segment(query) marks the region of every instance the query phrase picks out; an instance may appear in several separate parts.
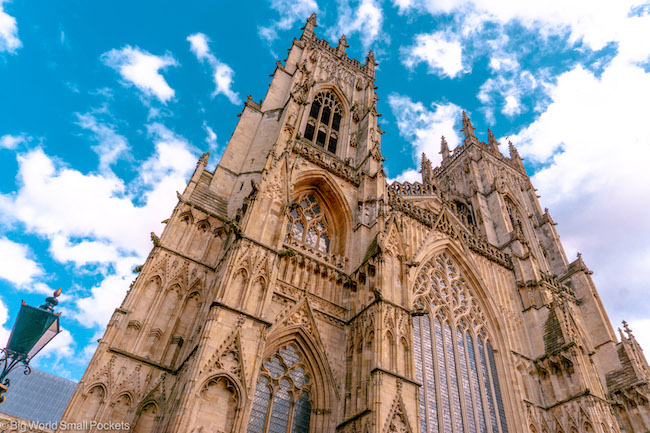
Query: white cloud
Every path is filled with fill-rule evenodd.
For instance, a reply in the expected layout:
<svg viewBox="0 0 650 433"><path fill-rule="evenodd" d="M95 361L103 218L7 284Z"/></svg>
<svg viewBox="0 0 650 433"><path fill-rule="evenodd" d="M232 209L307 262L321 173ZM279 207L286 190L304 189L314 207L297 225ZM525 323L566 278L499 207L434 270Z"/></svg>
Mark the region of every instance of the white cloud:
<svg viewBox="0 0 650 433"><path fill-rule="evenodd" d="M415 36L415 44L402 50L404 57L402 61L409 69L412 69L422 62L426 63L429 69L429 73L433 73L443 76L454 78L463 72L462 57L462 44L452 36L444 32L436 32L429 34L419 34Z"/></svg>
<svg viewBox="0 0 650 433"><path fill-rule="evenodd" d="M19 189L14 194L0 196L0 213L7 219L24 224L26 230L49 239L51 258L64 263L73 263L76 267L101 264L105 278L86 294L79 295L67 302L72 316L85 326L105 326L114 308L119 305L134 276L130 271L134 266L143 263L152 246L149 233L153 231L160 234L163 227L160 221L168 217L177 201L175 191L182 191L196 164L197 153L188 141L159 123L155 123L147 126L148 134L156 149L149 158L140 165L136 179L127 183L112 174L88 174L69 168L37 148L18 156L19 169L18 178ZM36 276L38 268L33 262L16 259L22 257L27 258L26 250L0 240L0 253L9 257L0 257L0 263L13 263L8 269L1 268L5 278L11 279L17 284L23 283L30 274ZM51 292L47 287L36 287L38 292Z"/></svg>
<svg viewBox="0 0 650 433"><path fill-rule="evenodd" d="M642 53L647 53L649 48L644 42L650 35L649 16L628 16L633 7L644 4L646 0L622 0L613 2L608 0L577 0L570 2L562 0L550 0L542 2L525 2L514 0L393 0L394 5L398 7L400 13L417 12L425 12L435 15L446 13L460 13L465 15L472 25L467 27L479 28L481 23L488 21L496 21L502 23L516 21L530 29L535 29L547 35L570 31L570 43L582 40L594 50L602 48L610 41L624 41L626 56L635 57Z"/></svg>
<svg viewBox="0 0 650 433"><path fill-rule="evenodd" d="M116 307L118 307L124 298L131 282L135 279L136 275L131 272L134 266L142 264L144 258L126 258L118 262L116 272L106 277L97 285L91 289L91 293L87 296L77 300L76 305L78 311L74 318L87 328L97 327L103 328L107 325Z"/></svg>
<svg viewBox="0 0 650 433"><path fill-rule="evenodd" d="M217 136L213 129L209 126L208 127L207 122L203 121L203 127L207 135L205 140L211 152L213 152L217 150Z"/></svg>
<svg viewBox="0 0 650 433"><path fill-rule="evenodd" d="M421 182L422 180L421 174L418 170L414 169L408 169L397 175L395 178L387 178L388 185L396 181L401 183L406 182L414 183L415 182Z"/></svg>
<svg viewBox="0 0 650 433"><path fill-rule="evenodd" d="M6 51L12 53L14 53L23 45L18 37L18 29L16 19L8 14L4 10L3 3L7 3L6 1L0 0L0 52Z"/></svg>
<svg viewBox="0 0 650 433"><path fill-rule="evenodd" d="M117 248L109 243L100 241L90 241L86 240L79 242L72 242L68 237L61 235L55 235L51 237L50 246L50 251L54 259L62 263L73 262L78 268L89 263L113 263L122 258Z"/></svg>
<svg viewBox="0 0 650 433"><path fill-rule="evenodd" d="M38 354L34 359L40 361L47 357L54 358L58 360L62 358L71 358L74 354L74 340L69 330L61 327L61 332L48 343Z"/></svg>
<svg viewBox="0 0 650 433"><path fill-rule="evenodd" d="M613 322L647 315L650 305L647 296L647 271L650 267L650 202L649 198L650 172L646 164L650 159L650 131L647 127L647 101L650 97L650 73L617 57L603 72L600 78L580 67L562 74L550 91L552 102L537 120L511 138L523 156L531 162L545 165L531 179L541 195L542 204L550 208L570 258L579 250L594 273L594 278Z"/></svg>
<svg viewBox="0 0 650 433"><path fill-rule="evenodd" d="M99 166L101 172L108 173L111 171L111 165L117 162L122 155L128 154L129 146L125 137L117 133L114 126L101 122L93 115L89 113L81 114L77 113L78 125L83 128L89 130L94 133L94 138L97 144L91 148L98 154L100 163Z"/></svg>
<svg viewBox="0 0 650 433"><path fill-rule="evenodd" d="M8 309L0 297L0 347L2 348L6 347L10 333L10 329L4 327L7 326L11 327L11 325L7 323L9 319Z"/></svg>
<svg viewBox="0 0 650 433"><path fill-rule="evenodd" d="M487 111L486 116L489 120L494 120L491 111L495 105L500 105L502 113L508 117L512 117L523 112L525 108L522 104L522 98L533 93L537 89L547 86L547 83L537 78L530 71L521 71L513 64L508 65L516 69L508 70L494 78L490 78L483 83L477 96L479 100L483 103Z"/></svg>
<svg viewBox="0 0 650 433"><path fill-rule="evenodd" d="M171 66L178 66L179 64L169 52L159 57L137 47L126 46L120 50L114 49L104 54L100 57L106 65L116 70L126 82L134 85L147 96L154 96L164 104L175 97L175 91L169 85L161 73Z"/></svg>
<svg viewBox="0 0 650 433"><path fill-rule="evenodd" d="M278 38L278 31L290 30L297 21L305 21L313 13L319 13L318 3L314 0L271 0L270 3L271 8L278 12L282 17L278 20L273 22L267 26L262 26L258 27L258 32L261 38L266 40L269 44Z"/></svg>
<svg viewBox="0 0 650 433"><path fill-rule="evenodd" d="M18 145L27 141L25 135L10 135L8 134L0 137L0 148L9 149L15 149Z"/></svg>
<svg viewBox="0 0 650 433"><path fill-rule="evenodd" d="M212 69L213 75L213 80L215 84L215 89L212 95L214 97L219 94L223 94L234 104L239 104L241 101L238 93L232 90L232 86L234 81L234 72L231 67L217 59L215 55L209 50L209 40L205 34L197 33L187 37L187 41L189 41L191 50L195 55L199 61L208 63Z"/></svg>
<svg viewBox="0 0 650 433"><path fill-rule="evenodd" d="M367 49L381 37L382 33L382 27L384 19L383 12L380 3L376 0L361 0L355 10L350 6L348 1L343 1L339 3L338 22L328 33L332 39L337 39L343 34L349 36L355 33L359 33L364 49Z"/></svg>
<svg viewBox="0 0 650 433"><path fill-rule="evenodd" d="M434 166L439 164L441 159L440 153L441 136L445 136L449 146L453 150L461 141L457 131L456 124L461 118L461 108L452 103L442 104L432 104L430 109L426 107L420 102L414 102L408 97L397 94L390 94L388 100L391 110L397 119L397 125L402 136L411 142L414 160L419 161L422 153L426 153L427 157L431 160ZM398 176L410 180L414 175L407 170Z"/></svg>
<svg viewBox="0 0 650 433"><path fill-rule="evenodd" d="M31 254L29 248L25 245L11 241L5 237L0 237L0 278L8 281L17 286L23 286L30 283L36 277L42 274L42 269L35 261L29 258Z"/></svg>

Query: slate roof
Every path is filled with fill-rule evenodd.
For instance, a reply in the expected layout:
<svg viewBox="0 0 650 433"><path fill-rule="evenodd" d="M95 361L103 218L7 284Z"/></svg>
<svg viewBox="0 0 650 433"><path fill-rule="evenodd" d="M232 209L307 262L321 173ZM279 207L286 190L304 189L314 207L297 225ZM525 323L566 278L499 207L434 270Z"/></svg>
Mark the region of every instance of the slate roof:
<svg viewBox="0 0 650 433"><path fill-rule="evenodd" d="M45 423L51 423L59 421L75 389L77 383L73 381L33 368L30 375L23 375L23 368L17 367L7 377L12 381L7 392L5 402L0 405L0 412L30 421Z"/></svg>

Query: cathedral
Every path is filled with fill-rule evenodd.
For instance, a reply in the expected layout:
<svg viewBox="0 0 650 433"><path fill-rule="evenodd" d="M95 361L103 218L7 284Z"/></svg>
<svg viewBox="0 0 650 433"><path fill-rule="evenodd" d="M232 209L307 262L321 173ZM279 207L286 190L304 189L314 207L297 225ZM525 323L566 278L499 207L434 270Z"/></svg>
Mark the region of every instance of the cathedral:
<svg viewBox="0 0 650 433"><path fill-rule="evenodd" d="M440 167L422 155L421 182L388 183L383 167L373 52L362 63L347 56L344 35L335 47L315 35L316 15L310 16L284 62L278 61L266 96L259 104L248 97L224 154L213 172L207 170L208 154L203 155L161 234L151 234L153 248L121 305L116 310L61 419L88 432L102 430L101 423L116 422L137 433L605 433L650 431L650 367L628 325L616 334L581 255L574 260L567 259L549 211L542 208L516 148L509 142L506 156L488 129L486 143L479 140L466 113L462 117L463 143L451 150L442 137Z"/></svg>

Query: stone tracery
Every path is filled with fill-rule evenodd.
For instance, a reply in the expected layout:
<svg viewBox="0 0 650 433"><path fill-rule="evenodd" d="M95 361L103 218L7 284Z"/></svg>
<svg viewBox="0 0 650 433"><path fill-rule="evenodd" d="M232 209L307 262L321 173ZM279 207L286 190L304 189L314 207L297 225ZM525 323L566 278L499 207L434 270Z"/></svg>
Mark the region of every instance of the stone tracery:
<svg viewBox="0 0 650 433"><path fill-rule="evenodd" d="M309 429L312 408L310 395L311 377L302 355L292 343L281 348L263 362L252 405L247 433L307 433Z"/></svg>
<svg viewBox="0 0 650 433"><path fill-rule="evenodd" d="M416 379L423 384L419 390L419 411L421 430L425 432L479 432L508 433L493 347L486 328L486 319L458 265L447 252L441 252L423 265L416 279L413 293L415 314L413 321L415 352Z"/></svg>

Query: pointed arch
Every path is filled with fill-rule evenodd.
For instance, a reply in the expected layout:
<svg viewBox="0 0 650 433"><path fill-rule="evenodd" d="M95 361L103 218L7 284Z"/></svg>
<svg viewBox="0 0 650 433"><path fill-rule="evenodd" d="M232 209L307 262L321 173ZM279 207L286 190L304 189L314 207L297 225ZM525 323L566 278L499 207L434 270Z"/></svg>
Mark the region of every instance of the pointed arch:
<svg viewBox="0 0 650 433"><path fill-rule="evenodd" d="M331 371L322 351L319 339L315 338L298 325L291 325L271 331L258 374L254 397L251 405L247 432L252 433L264 433L269 431L288 432L329 431L329 415L337 403L336 389Z"/></svg>
<svg viewBox="0 0 650 433"><path fill-rule="evenodd" d="M240 305L243 299L245 290L248 285L249 279L249 272L244 268L242 267L232 274L230 283L225 286L226 293L225 294L226 303L230 304L236 307Z"/></svg>
<svg viewBox="0 0 650 433"><path fill-rule="evenodd" d="M184 298L174 329L170 337L164 358L164 364L173 366L177 361L183 346L191 338L202 302L202 298L199 290L191 290ZM193 288L197 288L197 283Z"/></svg>
<svg viewBox="0 0 650 433"><path fill-rule="evenodd" d="M268 357L279 347L286 344L293 343L304 353L306 361L314 376L313 381L313 400L315 409L333 409L335 404L338 399L336 383L330 366L325 354L325 350L321 342L317 340L298 325L293 325L279 329L269 336L264 354L264 358Z"/></svg>
<svg viewBox="0 0 650 433"><path fill-rule="evenodd" d="M331 89L320 89L320 91L314 92L309 110L305 112L306 116L306 124L304 130L304 138L309 141L314 145L322 147L328 151L335 154L341 149L338 146L341 136L342 123L346 120L346 113L343 105L341 101L345 99L339 96L335 90Z"/></svg>
<svg viewBox="0 0 650 433"><path fill-rule="evenodd" d="M145 400L139 407L136 413L136 420L132 432L135 433L153 433L156 425L156 417L160 412L158 404L152 400Z"/></svg>
<svg viewBox="0 0 650 433"><path fill-rule="evenodd" d="M329 91L335 94L338 99L338 102L342 104L342 108L345 114L349 113L351 105L348 99L344 93L337 86L330 83L321 83L316 85L312 88L310 98L310 102L317 95L323 92Z"/></svg>
<svg viewBox="0 0 650 433"><path fill-rule="evenodd" d="M114 398L110 404L109 412L106 419L112 421L123 421L128 418L128 415L132 408L133 402L133 397L131 393L127 391L128 392L121 392Z"/></svg>
<svg viewBox="0 0 650 433"><path fill-rule="evenodd" d="M399 347L397 372L407 378L411 377L411 356L410 345L405 337L401 337Z"/></svg>
<svg viewBox="0 0 650 433"><path fill-rule="evenodd" d="M431 317L429 321L414 316L414 344L419 346L420 353L415 356L420 360L418 377L423 377L427 391L427 402L438 401L443 413L435 413L435 408L428 403L427 422L433 425L433 418L439 418L438 422L444 421L444 429L451 429L453 423L457 431L489 428L494 431L507 433L506 409L512 407L512 402L506 399L512 394L501 389L502 384L510 385L509 381L504 379L508 370L504 366L507 360L495 355L504 344L504 335L499 326L500 319L494 304L480 278L480 274L466 257L470 256L453 241L446 239L433 244L413 260L421 263L413 278L411 303L418 314L424 314L423 318ZM435 369L439 374L434 378L426 369ZM461 418L461 406L467 413Z"/></svg>
<svg viewBox="0 0 650 433"><path fill-rule="evenodd" d="M325 170L315 169L300 172L296 174L292 195L291 196L293 201L301 195L309 191L313 192L323 208L333 230L332 235L330 253L345 255L347 248L348 238L353 222L351 209L340 187Z"/></svg>
<svg viewBox="0 0 650 433"><path fill-rule="evenodd" d="M84 400L82 404L83 410L79 419L79 421L92 421L97 419L100 412L106 402L106 398L108 395L106 384L96 382L87 387L86 391L81 395Z"/></svg>
<svg viewBox="0 0 650 433"><path fill-rule="evenodd" d="M524 223L523 214L523 207L519 201L514 198L510 193L504 193L503 198L504 204L507 216L511 225L511 231L519 229L523 230Z"/></svg>
<svg viewBox="0 0 650 433"><path fill-rule="evenodd" d="M393 372L396 371L396 351L397 351L395 338L390 330L386 330L385 337L386 344L384 348L385 350L384 363L386 368Z"/></svg>
<svg viewBox="0 0 650 433"><path fill-rule="evenodd" d="M227 374L216 374L203 381L198 389L198 398L194 408L191 423L191 428L187 431L215 431L232 432L238 420L238 416L241 399L241 390L238 386L237 381Z"/></svg>
<svg viewBox="0 0 650 433"><path fill-rule="evenodd" d="M402 397L398 394L395 398L392 405L387 418L383 431L386 432L412 433L413 432Z"/></svg>
<svg viewBox="0 0 650 433"><path fill-rule="evenodd" d="M245 310L254 315L259 316L262 311L263 303L268 285L265 278L259 275L255 280L250 286L249 292L246 297L245 304Z"/></svg>
<svg viewBox="0 0 650 433"><path fill-rule="evenodd" d="M504 331L501 327L500 312L495 302L484 283L479 270L474 264L466 259L473 255L457 243L449 239L443 239L433 243L413 258L413 262L421 263L414 275L413 280L415 280L427 263L441 253L447 253L452 260L458 265L459 270L463 275L482 312L485 316L486 322L489 329L489 335L493 338L495 349L505 347ZM414 299L410 299L410 304L413 305ZM410 281L411 286L416 281Z"/></svg>

